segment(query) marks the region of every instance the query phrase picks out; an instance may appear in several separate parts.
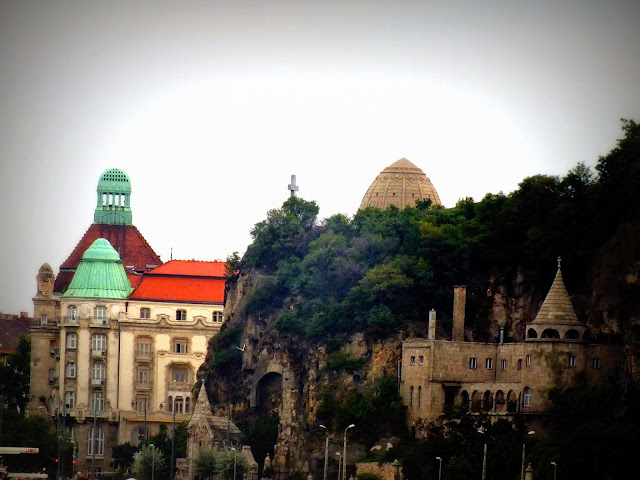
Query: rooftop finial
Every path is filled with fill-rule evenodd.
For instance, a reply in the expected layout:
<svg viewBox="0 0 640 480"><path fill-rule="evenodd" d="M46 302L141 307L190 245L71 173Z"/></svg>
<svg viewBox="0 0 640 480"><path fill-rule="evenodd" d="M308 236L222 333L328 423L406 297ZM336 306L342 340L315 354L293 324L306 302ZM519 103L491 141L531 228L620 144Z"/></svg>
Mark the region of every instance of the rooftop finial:
<svg viewBox="0 0 640 480"><path fill-rule="evenodd" d="M558 270L562 269L561 268L561 263L562 261L561 256L558 256L557 258Z"/></svg>

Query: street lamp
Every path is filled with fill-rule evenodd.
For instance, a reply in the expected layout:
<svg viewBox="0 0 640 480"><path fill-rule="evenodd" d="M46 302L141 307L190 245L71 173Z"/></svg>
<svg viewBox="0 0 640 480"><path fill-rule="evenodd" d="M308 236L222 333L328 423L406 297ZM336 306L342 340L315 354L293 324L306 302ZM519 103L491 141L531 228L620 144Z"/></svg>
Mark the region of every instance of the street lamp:
<svg viewBox="0 0 640 480"><path fill-rule="evenodd" d="M551 465L553 465L554 469L554 477L553 475L554 480L556 480L557 476L557 463L554 461L550 461Z"/></svg>
<svg viewBox="0 0 640 480"><path fill-rule="evenodd" d="M231 449L234 453L234 465L233 476L233 480L236 480L236 474L237 462L236 449L235 447L231 447Z"/></svg>
<svg viewBox="0 0 640 480"><path fill-rule="evenodd" d="M483 434L484 444L483 455L482 476L482 480L486 480L486 475L487 453L487 440L484 429L482 426L478 429L478 431L482 436Z"/></svg>
<svg viewBox="0 0 640 480"><path fill-rule="evenodd" d="M527 435L531 435L535 434L535 430L532 430L527 432L523 439L522 455L521 476L521 480L524 480L525 466L525 452Z"/></svg>
<svg viewBox="0 0 640 480"><path fill-rule="evenodd" d="M343 480L346 480L347 454L347 431L350 429L355 427L355 424L351 424L345 428L344 435L343 457Z"/></svg>
<svg viewBox="0 0 640 480"><path fill-rule="evenodd" d="M151 448L152 458L152 465L151 480L154 480L155 464L155 448L154 444L150 444L149 443L148 448Z"/></svg>
<svg viewBox="0 0 640 480"><path fill-rule="evenodd" d="M338 480L341 480L341 463L342 457L340 452L336 452L336 456L338 457Z"/></svg>
<svg viewBox="0 0 640 480"><path fill-rule="evenodd" d="M327 480L328 455L329 436L327 427L321 424L318 426L326 431L325 450L324 470L323 473L323 480Z"/></svg>
<svg viewBox="0 0 640 480"><path fill-rule="evenodd" d="M435 457L439 462L439 469L438 480L441 480L442 464L442 458L439 456Z"/></svg>

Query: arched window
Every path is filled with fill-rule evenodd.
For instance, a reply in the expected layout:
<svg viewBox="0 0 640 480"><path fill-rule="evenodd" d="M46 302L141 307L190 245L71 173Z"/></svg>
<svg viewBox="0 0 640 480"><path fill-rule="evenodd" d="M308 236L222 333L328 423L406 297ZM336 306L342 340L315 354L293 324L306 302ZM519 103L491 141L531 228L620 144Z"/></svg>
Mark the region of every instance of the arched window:
<svg viewBox="0 0 640 480"><path fill-rule="evenodd" d="M417 398L418 406L422 406L421 405L422 387L420 386L418 387L418 391Z"/></svg>
<svg viewBox="0 0 640 480"><path fill-rule="evenodd" d="M461 406L463 410L468 410L469 408L469 395L467 391L463 390L461 393Z"/></svg>
<svg viewBox="0 0 640 480"><path fill-rule="evenodd" d="M537 334L536 330L532 328L530 328L527 333L527 338L537 338L538 335Z"/></svg>
<svg viewBox="0 0 640 480"><path fill-rule="evenodd" d="M532 406L532 393L530 388L526 387L524 390L523 401L523 405L524 407L528 407Z"/></svg>
<svg viewBox="0 0 640 480"><path fill-rule="evenodd" d="M97 427L95 431L95 437L94 434L94 428L90 427L88 435L88 455L93 455L95 450L95 456L104 456L104 440L105 438L104 431L101 427Z"/></svg>
<svg viewBox="0 0 640 480"><path fill-rule="evenodd" d="M143 427L138 427L133 430L131 436L131 444L135 446L136 446L141 442L145 441L145 439L150 437L150 432L147 428L145 436L145 428Z"/></svg>
<svg viewBox="0 0 640 480"><path fill-rule="evenodd" d="M565 339L567 339L578 340L580 336L578 331L574 329L570 329L565 335Z"/></svg>
<svg viewBox="0 0 640 480"><path fill-rule="evenodd" d="M482 410L485 411L490 411L493 406L493 397L491 391L487 390L484 394L482 400Z"/></svg>
<svg viewBox="0 0 640 480"><path fill-rule="evenodd" d="M68 308L68 320L74 324L77 320L77 307L74 305L69 305Z"/></svg>
<svg viewBox="0 0 640 480"><path fill-rule="evenodd" d="M471 410L474 412L478 412L481 410L482 402L482 396L480 392L476 391L474 391L472 397L472 403Z"/></svg>
<svg viewBox="0 0 640 480"><path fill-rule="evenodd" d="M561 337L560 336L557 330L553 329L545 329L542 333L541 338L555 338L559 339Z"/></svg>
<svg viewBox="0 0 640 480"><path fill-rule="evenodd" d="M517 405L518 403L517 396L513 390L508 391L507 400L507 410L509 413L513 413L517 412Z"/></svg>
<svg viewBox="0 0 640 480"><path fill-rule="evenodd" d="M498 411L500 411L504 409L505 401L505 396L503 391L499 390L498 390L495 395L495 399L496 409Z"/></svg>
<svg viewBox="0 0 640 480"><path fill-rule="evenodd" d="M410 406L413 406L414 388L412 385L410 388Z"/></svg>

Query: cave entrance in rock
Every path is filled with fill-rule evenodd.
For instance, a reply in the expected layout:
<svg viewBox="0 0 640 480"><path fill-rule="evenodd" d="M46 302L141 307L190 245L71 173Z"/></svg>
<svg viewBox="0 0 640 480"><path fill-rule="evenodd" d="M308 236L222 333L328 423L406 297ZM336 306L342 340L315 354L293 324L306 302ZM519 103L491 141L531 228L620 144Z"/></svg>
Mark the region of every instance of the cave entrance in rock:
<svg viewBox="0 0 640 480"><path fill-rule="evenodd" d="M264 375L258 382L256 394L257 405L256 405L259 415L268 416L279 416L282 409L282 388L283 378L281 374L276 372L271 372Z"/></svg>

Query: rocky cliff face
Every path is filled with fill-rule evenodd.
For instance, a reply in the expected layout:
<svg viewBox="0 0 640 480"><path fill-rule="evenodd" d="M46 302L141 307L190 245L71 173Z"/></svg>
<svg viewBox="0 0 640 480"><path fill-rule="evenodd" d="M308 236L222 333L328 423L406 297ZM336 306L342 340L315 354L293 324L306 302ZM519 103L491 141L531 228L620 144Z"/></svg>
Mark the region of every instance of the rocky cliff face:
<svg viewBox="0 0 640 480"><path fill-rule="evenodd" d="M364 337L363 333L352 335L339 351L355 359L363 359L361 368L332 371L327 369L328 354L326 346L313 345L279 333L274 327L274 318L245 313L247 302L262 279L259 273L252 271L240 274L236 281L230 284L225 306L225 328L239 327L242 331L236 347L242 351L241 368L225 377L212 370L205 371L208 392L220 401L230 394L234 417L241 423L276 414L279 418L278 434L272 464L276 478L285 478L293 472L321 471L324 454L324 436L318 432L316 417L323 392L339 387L360 389L373 385L384 375L396 375L402 340L408 337L425 335L427 320L421 325L413 325L389 339L375 340ZM569 275L568 287L579 317L586 320L595 338L603 342L624 340L627 347L629 379L640 380L640 244L634 240L640 237L640 223L623 225L610 240L600 248L590 261ZM506 337L513 341L522 339L526 323L534 319L554 276L545 284L530 282L531 273L516 268L512 274L476 281L480 287L471 288L471 300L467 308L466 339L496 341L500 327L505 328ZM332 441L332 451L341 450L340 439L338 434ZM449 336L444 322L437 334L442 338ZM364 446L351 443L351 449L357 449L360 455L365 453ZM262 464L264 458L256 458ZM445 317L451 312L442 312Z"/></svg>

